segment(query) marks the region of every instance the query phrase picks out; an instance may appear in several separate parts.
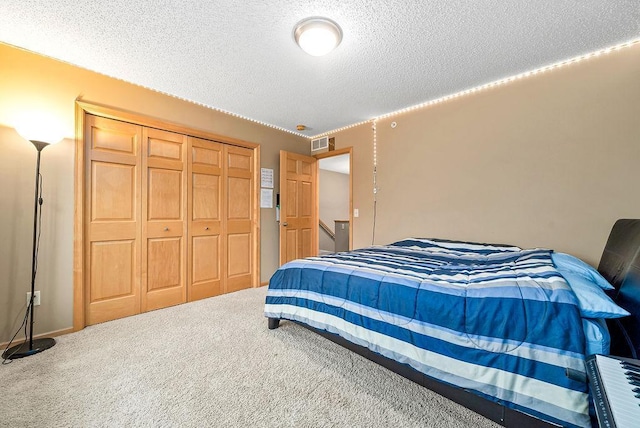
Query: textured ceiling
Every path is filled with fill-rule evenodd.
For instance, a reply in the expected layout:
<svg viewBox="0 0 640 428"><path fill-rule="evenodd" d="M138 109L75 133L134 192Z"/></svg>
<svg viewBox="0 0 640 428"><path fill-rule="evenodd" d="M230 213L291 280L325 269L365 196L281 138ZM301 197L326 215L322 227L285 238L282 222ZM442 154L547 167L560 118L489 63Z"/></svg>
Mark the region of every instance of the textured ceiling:
<svg viewBox="0 0 640 428"><path fill-rule="evenodd" d="M443 0L420 1L396 0L343 1L331 0L214 0L111 0L106 2L83 0L1 0L0 5L0 41L56 58L79 66L215 108L295 132L297 123L309 126L303 135L315 135L469 88L617 44L640 38L640 4L638 0ZM345 34L341 46L325 57L311 57L299 49L292 37L293 26L306 16L326 16L338 22Z"/></svg>

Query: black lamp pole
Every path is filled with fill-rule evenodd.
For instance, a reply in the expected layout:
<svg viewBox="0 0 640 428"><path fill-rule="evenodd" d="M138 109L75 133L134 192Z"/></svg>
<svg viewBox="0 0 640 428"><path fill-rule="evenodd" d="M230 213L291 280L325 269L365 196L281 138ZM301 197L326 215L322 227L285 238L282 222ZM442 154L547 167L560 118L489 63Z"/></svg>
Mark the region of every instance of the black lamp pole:
<svg viewBox="0 0 640 428"><path fill-rule="evenodd" d="M30 140L37 150L36 176L34 213L33 240L32 258L31 297L28 310L30 310L29 319L30 328L29 329L29 337L21 344L12 347L6 350L2 355L2 359L16 359L26 357L41 352L54 346L56 342L51 338L33 339L34 318L34 303L36 273L37 267L36 263L37 251L38 221L40 208L42 204L42 200L40 197L40 160L42 150L49 144L45 142Z"/></svg>

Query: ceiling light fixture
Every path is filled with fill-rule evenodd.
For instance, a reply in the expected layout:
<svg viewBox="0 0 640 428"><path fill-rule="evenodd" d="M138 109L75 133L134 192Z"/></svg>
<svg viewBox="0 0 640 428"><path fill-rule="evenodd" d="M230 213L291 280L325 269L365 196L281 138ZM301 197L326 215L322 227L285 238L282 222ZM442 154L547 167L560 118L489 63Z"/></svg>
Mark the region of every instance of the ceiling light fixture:
<svg viewBox="0 0 640 428"><path fill-rule="evenodd" d="M327 54L337 47L340 43L342 39L342 31L338 24L328 18L320 17L310 17L299 22L294 28L294 37L297 43L304 51L313 56L322 56Z"/></svg>

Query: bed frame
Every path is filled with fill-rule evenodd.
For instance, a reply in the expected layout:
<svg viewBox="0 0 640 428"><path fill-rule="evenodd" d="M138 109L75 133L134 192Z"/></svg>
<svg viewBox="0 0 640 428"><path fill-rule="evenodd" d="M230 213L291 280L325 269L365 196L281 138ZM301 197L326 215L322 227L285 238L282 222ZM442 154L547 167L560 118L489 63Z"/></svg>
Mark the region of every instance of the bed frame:
<svg viewBox="0 0 640 428"><path fill-rule="evenodd" d="M604 250L598 269L601 273L616 289L609 294L617 303L633 315L616 322L608 323L612 339L612 355L628 356L636 358L635 354L640 354L640 220L622 219L615 223ZM408 365L402 364L374 352L365 347L354 344L339 336L301 323L296 323L386 368L459 404L503 426L516 428L543 427L553 427L557 425L539 419L535 417L484 398L468 390L448 384L419 372ZM278 328L280 320L275 318L268 318L268 329Z"/></svg>
<svg viewBox="0 0 640 428"><path fill-rule="evenodd" d="M611 336L611 354L613 355L637 359L640 354L640 219L621 219L616 222L611 232L599 263L598 270L616 289L608 293L616 303L631 313L631 316L607 321Z"/></svg>

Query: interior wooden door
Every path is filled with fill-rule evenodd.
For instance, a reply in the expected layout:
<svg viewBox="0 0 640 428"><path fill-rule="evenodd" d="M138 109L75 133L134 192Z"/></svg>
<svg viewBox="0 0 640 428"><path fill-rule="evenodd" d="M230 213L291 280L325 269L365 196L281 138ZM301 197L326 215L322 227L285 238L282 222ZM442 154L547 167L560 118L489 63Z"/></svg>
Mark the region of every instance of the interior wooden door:
<svg viewBox="0 0 640 428"><path fill-rule="evenodd" d="M222 230L222 221L224 210L222 175L222 166L223 148L222 144L196 138L189 137L188 160L189 169L188 188L188 216L189 220L188 235L189 248L188 257L188 300L191 301L214 296L223 293L222 272L222 261L224 257Z"/></svg>
<svg viewBox="0 0 640 428"><path fill-rule="evenodd" d="M280 156L280 201L281 205L280 238L280 265L295 259L317 255L318 244L317 173L317 160L312 157L281 151Z"/></svg>
<svg viewBox="0 0 640 428"><path fill-rule="evenodd" d="M90 325L140 313L140 261L141 257L140 198L141 163L140 149L142 137L142 127L135 125L99 117L87 115L85 122L86 183L87 195L85 199L85 251L85 275L84 286L85 324Z"/></svg>
<svg viewBox="0 0 640 428"><path fill-rule="evenodd" d="M223 268L225 275L225 292L231 292L251 287L253 276L254 257L257 257L254 241L254 223L256 216L255 195L257 191L255 187L254 167L254 151L250 149L225 145L223 152L225 162L223 171L225 184L223 196L225 200L226 213L224 226L225 264Z"/></svg>
<svg viewBox="0 0 640 428"><path fill-rule="evenodd" d="M142 208L142 234L143 238L142 253L142 291L141 308L143 312L186 302L187 218L187 198L186 159L187 137L176 133L149 128L143 128L142 161L143 165Z"/></svg>

